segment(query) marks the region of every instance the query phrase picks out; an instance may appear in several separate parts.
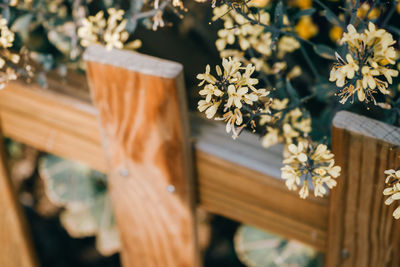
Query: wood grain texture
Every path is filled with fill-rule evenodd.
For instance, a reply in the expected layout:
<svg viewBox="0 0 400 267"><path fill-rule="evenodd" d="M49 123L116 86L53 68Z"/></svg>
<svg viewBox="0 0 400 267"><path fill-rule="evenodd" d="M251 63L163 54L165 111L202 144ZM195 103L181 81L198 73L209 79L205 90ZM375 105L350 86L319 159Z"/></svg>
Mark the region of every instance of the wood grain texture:
<svg viewBox="0 0 400 267"><path fill-rule="evenodd" d="M101 136L98 128L97 111L88 100L89 97L86 91L86 98L81 91L82 97L76 95L79 89L67 90L71 87L64 83L52 80L48 83L52 86L47 90L35 84L27 84L20 82L15 82L9 83L5 89L0 91L0 111L2 128L5 135L17 141L27 144L40 150L58 155L62 157L83 162L87 164L91 167L100 171L106 172L106 163L105 158L101 144Z"/></svg>
<svg viewBox="0 0 400 267"><path fill-rule="evenodd" d="M196 157L198 176L198 185L200 206L208 210L246 224L252 225L290 239L294 239L309 245L320 251L324 251L326 243L328 204L326 200L312 197L306 200L301 200L296 193L290 192L281 181L275 178L266 176L256 171L238 166L233 167L230 162L197 150Z"/></svg>
<svg viewBox="0 0 400 267"><path fill-rule="evenodd" d="M400 163L399 157L400 153L396 147L400 129L368 118L347 112L339 112L334 120L332 147L338 165L342 167L342 172L338 180L338 186L331 190L328 239L326 267L349 266L369 266L373 267L386 266L400 266L400 260L397 254L400 248L400 225L392 218L392 213L396 205L386 206L384 202L385 198L382 193L385 186L385 179L384 170L391 168L397 168Z"/></svg>
<svg viewBox="0 0 400 267"><path fill-rule="evenodd" d="M6 166L3 143L3 137L0 131L0 240L1 244L0 255L0 266L9 267L34 267L38 266L37 261L35 257L34 252L26 222L22 209L17 199L14 191L11 182Z"/></svg>
<svg viewBox="0 0 400 267"><path fill-rule="evenodd" d="M181 68L177 68L175 75L167 78L142 73L137 67L128 67L124 64L144 66L151 60L155 60L154 67L162 69L166 72L171 73L167 68L178 64L159 61L127 51L107 51L103 48L97 47L86 52L88 78L94 101L100 112L101 127L104 135L103 142L108 159L110 191L116 217L122 240L122 262L124 266L196 266L198 262L194 219L192 185L187 126L187 117L183 116L186 107L180 94L184 93L182 89L183 79ZM101 53L101 59L96 60ZM116 64L121 61L121 65Z"/></svg>
<svg viewBox="0 0 400 267"><path fill-rule="evenodd" d="M247 140L255 136L242 135L238 140L226 142L230 137L225 134L223 125L215 125L208 120L200 119L193 115L190 122L193 126L192 137L196 151L197 191L200 206L208 211L245 223L250 224L286 237L295 239L321 250L325 249L328 207L327 199L316 199L299 200L296 193L287 191L283 183L276 178L276 169L281 162L278 158L280 151L262 152L253 144L260 140ZM95 109L91 104L74 95L78 88L68 91L70 86L64 88L56 81L50 81L51 85L56 84L60 90L45 90L34 84L9 83L7 89L0 91L0 114L3 118L2 125L7 136L32 146L40 150L85 163L97 170L105 172L107 165L103 151ZM253 155L258 159L250 161L253 165L244 166L243 156L250 159ZM242 204L237 207L231 203L226 204L226 199L238 201ZM57 138L53 138L51 132L56 132ZM230 190L220 190L229 185ZM282 216L287 223L280 223ZM231 170L235 170L233 180ZM275 194L270 195L270 192L280 192Z"/></svg>

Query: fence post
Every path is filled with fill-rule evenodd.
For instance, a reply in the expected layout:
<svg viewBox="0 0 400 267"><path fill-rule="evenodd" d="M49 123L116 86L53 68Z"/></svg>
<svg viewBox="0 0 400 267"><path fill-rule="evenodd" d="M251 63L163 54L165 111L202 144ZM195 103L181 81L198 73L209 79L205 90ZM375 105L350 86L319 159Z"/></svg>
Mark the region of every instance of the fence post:
<svg viewBox="0 0 400 267"><path fill-rule="evenodd" d="M0 250L0 266L15 267L37 267L37 260L35 257L33 248L24 215L12 186L5 159L3 140L3 136L0 128L0 244L2 244Z"/></svg>
<svg viewBox="0 0 400 267"><path fill-rule="evenodd" d="M87 66L87 75L94 102L99 111L103 142L109 165L109 181L114 209L122 241L122 262L124 267L137 266L197 266L198 261L195 235L190 153L188 139L188 119L185 113L187 108L185 104L182 66L176 63L143 55L133 52L117 50L107 51L103 46L92 46L84 53Z"/></svg>
<svg viewBox="0 0 400 267"><path fill-rule="evenodd" d="M382 193L385 186L385 179L384 170L392 168L397 168L400 164L399 156L400 152L397 147L400 143L400 129L381 122L348 112L342 111L335 115L333 122L332 143L332 149L338 165L342 167L342 172L339 178L337 187L331 191L330 200L328 239L326 262L326 267L349 266L369 266L373 267L388 266L400 266L400 224L391 216L396 205L387 206L384 204L385 198Z"/></svg>

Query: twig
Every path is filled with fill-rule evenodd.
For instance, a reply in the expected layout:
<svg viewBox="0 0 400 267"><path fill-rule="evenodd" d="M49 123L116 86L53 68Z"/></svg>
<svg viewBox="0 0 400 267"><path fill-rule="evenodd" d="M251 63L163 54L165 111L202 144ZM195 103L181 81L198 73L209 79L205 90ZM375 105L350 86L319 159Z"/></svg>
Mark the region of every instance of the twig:
<svg viewBox="0 0 400 267"><path fill-rule="evenodd" d="M153 17L158 11L162 11L166 8L169 3L168 1L164 1L160 4L159 8L136 14L130 17L130 21L133 22L137 20L149 17Z"/></svg>
<svg viewBox="0 0 400 267"><path fill-rule="evenodd" d="M382 23L381 27L384 28L389 21L391 17L392 17L395 12L397 8L397 6L396 5L392 3L392 7L387 16L385 16L385 18L383 22Z"/></svg>
<svg viewBox="0 0 400 267"><path fill-rule="evenodd" d="M350 20L349 24L353 24L357 14L357 11L359 7L360 2L361 1L357 0L356 1L353 7L352 7Z"/></svg>
<svg viewBox="0 0 400 267"><path fill-rule="evenodd" d="M338 22L339 26L340 26L344 29L345 28L342 22L335 14L331 9L319 0L316 0L314 1L324 9L330 12L334 17L337 22Z"/></svg>

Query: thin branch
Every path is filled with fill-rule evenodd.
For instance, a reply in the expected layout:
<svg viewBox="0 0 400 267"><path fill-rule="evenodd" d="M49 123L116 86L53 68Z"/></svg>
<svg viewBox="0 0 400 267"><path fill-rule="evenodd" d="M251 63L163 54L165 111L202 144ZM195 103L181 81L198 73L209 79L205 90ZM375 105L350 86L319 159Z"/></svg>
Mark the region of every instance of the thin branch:
<svg viewBox="0 0 400 267"><path fill-rule="evenodd" d="M316 0L314 1L324 9L327 11L328 11L332 14L339 25L340 26L344 29L345 28L342 22L339 18L340 17L336 16L334 12L327 6L319 0Z"/></svg>
<svg viewBox="0 0 400 267"><path fill-rule="evenodd" d="M162 11L168 6L169 2L168 1L164 1L160 4L159 8L150 10L145 12L137 13L139 14L134 14L134 15L130 17L130 21L133 22L137 20L143 19L149 17L153 17L158 11Z"/></svg>
<svg viewBox="0 0 400 267"><path fill-rule="evenodd" d="M382 23L381 27L384 28L394 14L397 9L397 5L392 3L392 7L388 14L385 17L384 21Z"/></svg>
<svg viewBox="0 0 400 267"><path fill-rule="evenodd" d="M353 24L357 14L357 11L359 7L360 1L358 0L356 0L355 4L353 6L351 11L351 15L349 24Z"/></svg>

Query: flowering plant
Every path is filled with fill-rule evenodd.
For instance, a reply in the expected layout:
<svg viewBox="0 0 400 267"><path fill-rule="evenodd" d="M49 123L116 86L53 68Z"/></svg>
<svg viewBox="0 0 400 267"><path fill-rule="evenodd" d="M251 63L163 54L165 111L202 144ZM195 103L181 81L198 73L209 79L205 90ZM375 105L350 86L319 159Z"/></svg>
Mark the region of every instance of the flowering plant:
<svg viewBox="0 0 400 267"><path fill-rule="evenodd" d="M365 113L391 124L400 125L400 101L398 83L398 43L396 38L400 32L393 23L398 17L400 4L396 1L376 1L346 0L341 2L313 0L211 0L212 15L211 22L217 29L215 46L221 58L222 66L205 65L205 72L197 75L199 84L197 109L209 119L225 121L227 132L237 139L242 131L249 130L261 136L261 145L267 147L280 143L285 144L282 176L290 190L301 186L299 194L303 199L309 195L309 186L317 197L325 195L328 189L335 186L340 173L340 166L335 166L334 155L329 151L330 133L330 124L335 113L341 109L350 109ZM96 42L110 48L138 49L142 42L133 36L139 22L153 31L168 24L165 19L164 11L170 9L180 17L185 10L184 2L180 0L129 1L5 0L1 2L2 14L0 21L0 89L8 82L23 74L32 75L32 69L23 59L29 57L39 69L34 73L40 78L46 72L54 68L65 75L66 67L84 70L81 58L84 48Z"/></svg>
<svg viewBox="0 0 400 267"><path fill-rule="evenodd" d="M337 110L351 108L371 115L392 124L399 125L398 109L399 95L395 80L398 76L397 64L398 60L397 42L393 35L399 35L399 30L389 24L400 10L398 2L369 1L347 0L340 4L320 1L302 0L275 1L261 0L242 1L225 0L213 3L213 22L222 21L215 44L222 60L239 69L241 65L247 66L245 72L253 76L251 86L247 81L238 86L219 82L212 76L208 65L204 74L199 74L198 78L206 82L201 82L199 93L204 98L199 101L198 110L206 113L207 119L226 120L228 133L232 132L236 139L242 130L249 129L261 136L263 146L268 147L277 143L285 143L282 177L290 190L296 190L300 186L300 198L306 198L309 194L309 189L313 189L315 196L321 197L327 193L327 189L334 187L342 169L335 165L334 156L328 148L330 137L330 123ZM393 194L387 203L397 200L395 186L385 190L385 194ZM329 32L328 40L324 39L324 32ZM256 95L261 89L263 94ZM239 77L246 76L239 73ZM325 68L318 66L330 66Z"/></svg>

